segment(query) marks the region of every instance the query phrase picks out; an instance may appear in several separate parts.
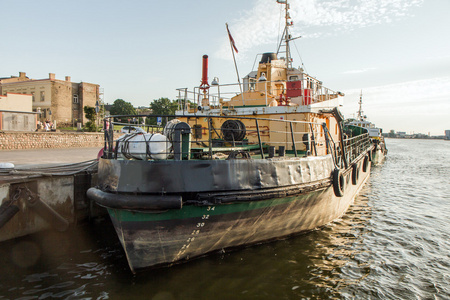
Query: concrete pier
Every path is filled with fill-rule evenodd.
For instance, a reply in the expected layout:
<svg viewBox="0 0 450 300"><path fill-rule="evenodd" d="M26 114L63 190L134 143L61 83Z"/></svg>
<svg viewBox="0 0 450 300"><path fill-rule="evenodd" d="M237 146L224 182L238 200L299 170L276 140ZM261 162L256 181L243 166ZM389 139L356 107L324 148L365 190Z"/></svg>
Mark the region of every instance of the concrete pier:
<svg viewBox="0 0 450 300"><path fill-rule="evenodd" d="M64 231L81 221L97 215L98 207L93 205L86 195L86 190L96 184L97 166L96 158L101 148L67 148L63 149L50 149L28 150L0 151L0 163L14 163L15 169L0 169L0 241L11 239L51 228L60 231Z"/></svg>
<svg viewBox="0 0 450 300"><path fill-rule="evenodd" d="M11 150L4 150L0 151L0 162L8 162L12 163L16 166L37 165L49 164L47 165L76 163L98 158L97 155L101 148L102 147L95 147L93 148L76 148L54 149Z"/></svg>

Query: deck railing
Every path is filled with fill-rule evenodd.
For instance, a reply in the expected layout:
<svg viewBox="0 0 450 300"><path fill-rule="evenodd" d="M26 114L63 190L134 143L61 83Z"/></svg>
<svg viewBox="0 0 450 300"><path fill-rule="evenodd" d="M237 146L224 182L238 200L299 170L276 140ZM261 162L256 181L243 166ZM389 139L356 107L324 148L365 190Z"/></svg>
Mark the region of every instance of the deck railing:
<svg viewBox="0 0 450 300"><path fill-rule="evenodd" d="M105 141L104 158L113 159L154 160L169 160L258 158L263 159L278 156L288 156L295 157L331 154L336 167L342 167L344 156L349 164L362 152L366 150L370 142L368 134L352 137L344 140L344 147L339 140L334 140L328 130L325 124L321 124L309 122L259 118L197 115L171 116L137 115L132 117L126 116L112 116L104 119ZM161 121L160 125L148 125L123 123L118 119L133 119L138 120L145 117L152 122ZM131 132L120 134L121 126L128 126L135 127L144 132Z"/></svg>
<svg viewBox="0 0 450 300"><path fill-rule="evenodd" d="M334 99L341 94L325 87L320 84L311 84L310 80L306 79L299 81L298 87L288 87L289 81L275 81L253 82L213 85L207 90L197 87L191 91L186 88L181 88L177 89L178 93L178 109L182 111L188 111L188 103L193 103L196 107L201 105L204 98L208 99L208 105L211 107L219 107L221 102L226 103L241 93L241 91L248 92L255 91L264 93L265 97L265 106L268 106L273 98L284 104L279 105L286 105L291 99L288 97L290 92L296 95L300 98L295 101L296 105L308 105ZM248 95L242 98L242 102L238 99L243 107L254 100L260 100L260 98L255 98Z"/></svg>

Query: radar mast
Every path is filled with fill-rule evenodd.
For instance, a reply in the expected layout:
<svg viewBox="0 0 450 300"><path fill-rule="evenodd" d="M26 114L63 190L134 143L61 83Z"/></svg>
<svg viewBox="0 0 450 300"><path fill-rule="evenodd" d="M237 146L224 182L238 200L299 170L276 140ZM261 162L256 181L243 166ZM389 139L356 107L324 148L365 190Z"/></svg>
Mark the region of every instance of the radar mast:
<svg viewBox="0 0 450 300"><path fill-rule="evenodd" d="M285 6L285 26L282 37L279 44L277 52L277 56L281 53L285 52L286 56L286 65L287 69L292 68L292 60L289 42L298 38L301 36L293 38L290 32L289 27L293 26L293 22L291 19L289 12L290 6L288 2L288 0L277 0L277 3L286 5ZM280 51L282 47L285 47L284 51Z"/></svg>

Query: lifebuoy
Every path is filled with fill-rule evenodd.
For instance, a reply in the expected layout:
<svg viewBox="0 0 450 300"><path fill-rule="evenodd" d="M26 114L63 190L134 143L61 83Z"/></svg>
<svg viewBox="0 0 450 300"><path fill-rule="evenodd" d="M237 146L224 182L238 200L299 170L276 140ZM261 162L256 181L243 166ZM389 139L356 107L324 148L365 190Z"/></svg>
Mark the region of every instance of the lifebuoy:
<svg viewBox="0 0 450 300"><path fill-rule="evenodd" d="M333 186L334 192L337 197L342 197L344 194L345 186L345 182L343 173L340 169L336 168L333 172Z"/></svg>
<svg viewBox="0 0 450 300"><path fill-rule="evenodd" d="M357 163L356 163L352 165L352 184L355 185L357 184L359 177L359 171L360 171Z"/></svg>
<svg viewBox="0 0 450 300"><path fill-rule="evenodd" d="M367 155L364 157L363 166L363 172L367 172L368 170L369 165L370 157L371 156Z"/></svg>

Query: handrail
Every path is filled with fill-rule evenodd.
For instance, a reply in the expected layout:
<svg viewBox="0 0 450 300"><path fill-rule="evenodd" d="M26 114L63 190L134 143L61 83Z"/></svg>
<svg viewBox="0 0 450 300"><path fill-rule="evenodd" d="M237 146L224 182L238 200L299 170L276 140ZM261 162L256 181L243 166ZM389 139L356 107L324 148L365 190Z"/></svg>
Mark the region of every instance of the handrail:
<svg viewBox="0 0 450 300"><path fill-rule="evenodd" d="M292 157L331 154L335 166L341 168L346 166L342 164L341 156L351 163L359 154L370 146L370 139L367 133L357 136L344 139L343 144L334 140L326 125L313 122L251 117L223 116L216 116L192 114L183 116L171 115L138 115L130 116L137 118L141 117L154 118L160 117L169 119L182 118L190 121L188 138L175 140L169 136L166 136L167 140L152 140L152 136L165 130L163 126L139 125L146 130L149 135L127 134L114 139L114 125L139 126L135 124L130 124L114 121L115 118L131 117L127 115L110 116L104 119L105 137L104 150L105 158L114 159L166 160L173 158L175 146L183 159L195 159L202 158L215 159L219 153L227 155L232 152L247 152L255 155L259 155L264 159L270 145L286 148L286 154ZM245 121L245 140L235 140L235 132L239 129L230 128L232 140L225 140L222 126L226 120L238 120ZM283 123L287 125L270 128L260 123L266 121ZM153 151L153 145L164 148L157 155ZM299 129L294 130L294 124L306 124ZM195 124L201 124L197 128ZM284 132L279 128L285 128ZM281 138L272 138L277 136Z"/></svg>
<svg viewBox="0 0 450 300"><path fill-rule="evenodd" d="M280 81L264 81L264 89L256 89L253 87L257 84L262 82L253 82L221 84L211 86L207 94L208 102L210 98L217 99L223 99L224 102L228 102L234 97L240 94L243 89L244 93L255 91L264 93L266 98L266 107L268 104L267 98L269 94L273 97L277 98L281 95L285 95L286 91L289 90L287 84L290 80L284 80ZM300 80L302 83L300 88L302 97L304 97L311 100L311 103L318 103L336 98L336 95L340 95L340 93L323 86L323 85L319 83L311 84L311 78L316 79L306 74L304 79ZM179 93L178 97L179 105L182 109L182 111L186 111L187 109L186 105L182 106L181 102L190 101L199 105L200 105L200 98L203 94L198 91L201 87L194 87L194 91L190 91L186 88L178 88L177 90ZM250 101L260 99L258 98L247 98L246 101ZM212 93L217 87L217 93ZM281 88L275 87L281 85ZM180 95L183 91L184 95Z"/></svg>

